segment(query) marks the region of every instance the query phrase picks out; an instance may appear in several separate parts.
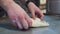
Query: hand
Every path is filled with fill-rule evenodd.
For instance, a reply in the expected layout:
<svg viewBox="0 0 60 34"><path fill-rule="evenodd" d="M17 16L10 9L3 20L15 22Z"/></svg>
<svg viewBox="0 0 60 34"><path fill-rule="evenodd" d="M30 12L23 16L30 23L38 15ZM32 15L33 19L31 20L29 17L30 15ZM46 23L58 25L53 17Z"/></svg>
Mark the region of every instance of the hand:
<svg viewBox="0 0 60 34"><path fill-rule="evenodd" d="M31 2L28 4L28 7L31 12L32 16L35 19L36 18L36 15L40 17L40 19L43 19L44 16L40 9L33 2ZM35 14L37 14L35 15Z"/></svg>
<svg viewBox="0 0 60 34"><path fill-rule="evenodd" d="M6 9L6 10L10 19L13 23L14 26L19 28L20 29L24 29L22 28L27 29L31 26L32 22L31 19L28 15L24 10L25 9L23 9L18 5L19 4L13 3L8 6L10 7L6 7L9 9Z"/></svg>

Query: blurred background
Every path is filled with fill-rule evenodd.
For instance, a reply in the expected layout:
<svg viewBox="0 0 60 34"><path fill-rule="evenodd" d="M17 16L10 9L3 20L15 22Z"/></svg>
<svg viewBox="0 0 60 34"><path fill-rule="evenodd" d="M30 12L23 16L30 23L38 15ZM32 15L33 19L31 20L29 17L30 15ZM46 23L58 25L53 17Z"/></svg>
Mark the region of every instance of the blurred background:
<svg viewBox="0 0 60 34"><path fill-rule="evenodd" d="M46 13L46 0L40 0L36 1L38 0L33 0L34 3L41 9L43 13ZM8 15L7 14L5 10L1 7L0 8L0 17L4 17ZM26 7L21 4L20 1L15 0L15 2L22 6L26 11L27 11Z"/></svg>
<svg viewBox="0 0 60 34"><path fill-rule="evenodd" d="M60 15L60 0L30 0L33 1L36 5L37 6L41 9L44 14L49 15ZM2 10L4 9L0 7L0 17L2 17L2 16L4 17L8 14L4 11L6 10ZM13 0L18 4L24 9L27 11L28 11L30 10L27 10L26 6L25 6L18 0ZM29 13L30 12L28 12L28 13Z"/></svg>

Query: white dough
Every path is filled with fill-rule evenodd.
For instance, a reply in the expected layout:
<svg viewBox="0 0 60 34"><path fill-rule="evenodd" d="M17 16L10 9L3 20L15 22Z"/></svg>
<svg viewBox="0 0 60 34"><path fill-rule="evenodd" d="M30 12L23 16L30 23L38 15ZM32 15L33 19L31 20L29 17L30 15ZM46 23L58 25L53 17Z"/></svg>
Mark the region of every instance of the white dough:
<svg viewBox="0 0 60 34"><path fill-rule="evenodd" d="M36 20L32 19L32 26L30 27L36 27L45 26L49 26L49 24L45 21L43 21L38 18L34 19Z"/></svg>

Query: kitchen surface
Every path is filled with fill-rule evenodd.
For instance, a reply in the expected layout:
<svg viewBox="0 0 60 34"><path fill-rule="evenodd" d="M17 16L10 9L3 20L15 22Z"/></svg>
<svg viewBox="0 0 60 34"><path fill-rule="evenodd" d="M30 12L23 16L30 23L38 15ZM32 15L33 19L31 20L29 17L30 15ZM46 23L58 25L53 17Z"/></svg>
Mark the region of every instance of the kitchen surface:
<svg viewBox="0 0 60 34"><path fill-rule="evenodd" d="M48 15L45 15L44 20L47 21L50 25L48 27L38 27L38 28L32 28L26 31L23 30L23 31L19 30L13 27L11 24L11 21L8 19L5 18L0 20L0 34L60 34L60 16L57 16L57 15L56 16L48 16ZM2 22L1 20L3 20ZM5 19L5 20L4 19Z"/></svg>

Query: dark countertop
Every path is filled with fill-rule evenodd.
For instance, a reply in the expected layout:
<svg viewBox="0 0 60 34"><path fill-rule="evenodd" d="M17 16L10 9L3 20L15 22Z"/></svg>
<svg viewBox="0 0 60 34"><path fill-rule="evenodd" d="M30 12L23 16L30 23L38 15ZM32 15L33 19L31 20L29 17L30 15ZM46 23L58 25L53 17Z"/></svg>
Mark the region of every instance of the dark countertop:
<svg viewBox="0 0 60 34"><path fill-rule="evenodd" d="M45 16L44 19L46 21L51 25L48 27L43 27L35 28L31 28L31 29L26 31L22 31L18 30L12 26L11 26L10 22L11 23L8 19L1 21L0 22L0 34L60 34L60 17L54 16Z"/></svg>

